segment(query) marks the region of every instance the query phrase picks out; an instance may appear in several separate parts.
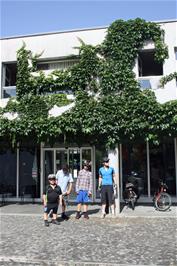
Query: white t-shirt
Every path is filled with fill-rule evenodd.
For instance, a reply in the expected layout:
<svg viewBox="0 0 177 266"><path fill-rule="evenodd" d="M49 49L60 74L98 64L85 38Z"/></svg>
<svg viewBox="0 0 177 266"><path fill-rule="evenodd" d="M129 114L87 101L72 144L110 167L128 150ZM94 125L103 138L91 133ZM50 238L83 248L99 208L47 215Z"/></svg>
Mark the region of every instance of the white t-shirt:
<svg viewBox="0 0 177 266"><path fill-rule="evenodd" d="M72 175L70 173L66 174L64 174L63 170L59 170L58 172L57 170L56 178L58 182L57 184L59 185L62 191L62 193L65 193L67 190L68 183L72 183L73 181Z"/></svg>

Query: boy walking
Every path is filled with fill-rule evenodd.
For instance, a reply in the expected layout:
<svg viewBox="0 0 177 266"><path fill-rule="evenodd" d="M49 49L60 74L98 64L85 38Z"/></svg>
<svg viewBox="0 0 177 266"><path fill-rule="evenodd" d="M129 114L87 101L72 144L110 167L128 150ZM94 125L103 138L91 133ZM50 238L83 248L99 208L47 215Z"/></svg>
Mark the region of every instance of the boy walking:
<svg viewBox="0 0 177 266"><path fill-rule="evenodd" d="M90 202L90 198L89 198L92 194L92 174L89 170L90 166L88 161L84 162L83 169L79 171L79 174L76 183L76 191L77 195L76 202L78 203L77 208L76 220L77 218L78 220L81 216L81 207L83 203L84 213L83 212L84 216L85 219L89 219L88 212L88 203Z"/></svg>
<svg viewBox="0 0 177 266"><path fill-rule="evenodd" d="M62 205L62 193L61 189L56 183L56 177L54 174L50 174L48 177L49 184L45 191L44 191L43 195L44 213L44 224L45 226L49 226L48 217L48 215L52 209L53 213L52 223L58 225L59 223L57 220L57 214L59 201Z"/></svg>

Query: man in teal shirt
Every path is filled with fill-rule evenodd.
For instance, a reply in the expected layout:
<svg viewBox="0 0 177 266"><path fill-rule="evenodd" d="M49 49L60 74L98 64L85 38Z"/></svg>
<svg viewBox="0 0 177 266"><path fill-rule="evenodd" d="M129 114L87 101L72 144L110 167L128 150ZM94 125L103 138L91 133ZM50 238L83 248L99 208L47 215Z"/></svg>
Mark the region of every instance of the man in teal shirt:
<svg viewBox="0 0 177 266"><path fill-rule="evenodd" d="M115 180L115 173L114 168L109 166L109 158L105 157L103 160L103 168L102 166L99 170L99 188L101 188L101 197L102 209L102 213L101 218L105 218L106 212L105 213L106 204L107 198L108 200L109 206L111 206L112 215L115 216L115 212L114 197L113 185L116 183Z"/></svg>

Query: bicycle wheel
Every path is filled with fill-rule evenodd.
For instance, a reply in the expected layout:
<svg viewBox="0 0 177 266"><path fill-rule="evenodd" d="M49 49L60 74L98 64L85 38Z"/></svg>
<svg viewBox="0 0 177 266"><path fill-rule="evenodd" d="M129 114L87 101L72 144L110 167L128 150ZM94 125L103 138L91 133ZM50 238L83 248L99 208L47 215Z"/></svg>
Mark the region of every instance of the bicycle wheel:
<svg viewBox="0 0 177 266"><path fill-rule="evenodd" d="M169 194L167 193L162 192L159 197L158 196L155 200L155 207L160 211L165 211L169 209L171 205L171 198Z"/></svg>

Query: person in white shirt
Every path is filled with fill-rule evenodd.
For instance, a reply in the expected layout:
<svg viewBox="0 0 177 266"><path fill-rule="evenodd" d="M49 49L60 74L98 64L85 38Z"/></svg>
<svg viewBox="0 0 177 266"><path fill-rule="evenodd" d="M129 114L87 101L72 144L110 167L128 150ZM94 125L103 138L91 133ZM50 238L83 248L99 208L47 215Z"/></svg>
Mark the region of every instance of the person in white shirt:
<svg viewBox="0 0 177 266"><path fill-rule="evenodd" d="M62 213L61 215L62 219L67 220L70 218L65 214L66 207L66 203L64 197L65 196L69 195L71 193L73 180L72 176L69 172L69 168L67 164L65 165L63 165L62 169L57 171L56 175L56 179L57 185L59 185L61 189L63 197L62 202Z"/></svg>

